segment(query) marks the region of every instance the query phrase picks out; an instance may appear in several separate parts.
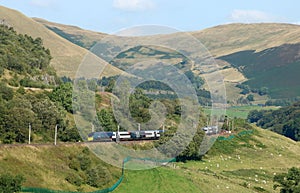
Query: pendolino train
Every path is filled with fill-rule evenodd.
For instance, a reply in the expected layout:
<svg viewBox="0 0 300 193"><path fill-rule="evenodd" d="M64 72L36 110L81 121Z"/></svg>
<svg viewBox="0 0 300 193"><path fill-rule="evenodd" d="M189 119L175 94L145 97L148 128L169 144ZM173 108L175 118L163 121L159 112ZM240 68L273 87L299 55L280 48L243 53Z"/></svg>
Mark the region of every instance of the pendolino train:
<svg viewBox="0 0 300 193"><path fill-rule="evenodd" d="M99 141L116 141L117 139L122 140L142 140L153 139L151 140L159 139L161 135L163 132L163 130L150 130L148 131L130 131L110 132L93 132L89 134L88 135L88 141L92 142Z"/></svg>

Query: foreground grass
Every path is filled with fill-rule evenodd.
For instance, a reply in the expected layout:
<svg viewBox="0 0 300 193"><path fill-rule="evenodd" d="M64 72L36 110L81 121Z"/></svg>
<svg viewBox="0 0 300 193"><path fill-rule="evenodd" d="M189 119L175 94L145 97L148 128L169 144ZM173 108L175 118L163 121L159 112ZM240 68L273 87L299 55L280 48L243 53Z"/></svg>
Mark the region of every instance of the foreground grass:
<svg viewBox="0 0 300 193"><path fill-rule="evenodd" d="M96 189L84 184L81 187L75 186L67 182L65 179L69 174L76 173L80 175L80 171L71 170L69 166L70 162L69 157L80 154L85 147L80 145L67 145L63 146L56 146L58 147L50 146L35 147L33 146L16 147L0 146L0 173L10 173L14 175L19 174L24 176L26 180L23 187L37 187L46 188L54 190L83 191L95 191ZM94 166L99 164L107 168L112 174L112 179L111 183L104 185L103 188L107 188L116 182L121 173L120 169L111 167L100 160L91 153L88 155L91 159L93 167Z"/></svg>
<svg viewBox="0 0 300 193"><path fill-rule="evenodd" d="M273 189L273 176L277 173L285 172L292 166L300 167L299 150L300 152L300 144L289 139L269 131L258 129L251 135L234 138L232 141L217 141L214 146L201 162L192 161L185 163L176 163L174 168L172 163L167 167L163 167L150 170L140 171L126 171L124 181L115 192L120 193L127 192L150 193L172 192L181 193L198 192L209 193L220 192L225 193L240 192L238 193L261 192L278 192Z"/></svg>
<svg viewBox="0 0 300 193"><path fill-rule="evenodd" d="M194 193L201 192L196 184L194 184L192 180L186 177L180 170L176 170L168 168L157 168L148 170L140 171L126 171L124 180L120 187L113 192L120 193L127 193L131 192L138 193L167 193L173 193L192 192Z"/></svg>

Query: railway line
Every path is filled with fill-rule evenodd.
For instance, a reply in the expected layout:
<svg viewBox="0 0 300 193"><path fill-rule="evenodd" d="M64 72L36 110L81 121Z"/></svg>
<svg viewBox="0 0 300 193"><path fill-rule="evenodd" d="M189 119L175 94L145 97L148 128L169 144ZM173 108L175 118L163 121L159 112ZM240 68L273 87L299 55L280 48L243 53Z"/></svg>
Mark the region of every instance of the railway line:
<svg viewBox="0 0 300 193"><path fill-rule="evenodd" d="M148 140L130 141L122 141L118 142L112 141L107 141L89 142L76 142L70 143L72 142L67 142L57 143L55 146L54 143L49 143L31 144L0 144L0 148L11 147L48 147L71 146L77 145L80 146L90 144L107 143L111 143L128 144L137 144L150 143L158 140L153 140L148 139Z"/></svg>

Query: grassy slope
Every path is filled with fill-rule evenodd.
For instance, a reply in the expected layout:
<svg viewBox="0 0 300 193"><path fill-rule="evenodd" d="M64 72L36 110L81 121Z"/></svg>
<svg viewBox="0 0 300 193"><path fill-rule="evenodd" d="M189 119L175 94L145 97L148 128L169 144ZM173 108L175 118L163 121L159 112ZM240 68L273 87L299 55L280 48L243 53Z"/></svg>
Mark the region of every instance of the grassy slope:
<svg viewBox="0 0 300 193"><path fill-rule="evenodd" d="M245 82L252 88L268 87L272 98L289 98L298 96L300 92L299 86L300 80L298 73L300 69L300 59L298 53L300 48L300 44L295 44L293 45L283 45L279 47L264 50L260 52L249 51L245 51L232 54L227 56L221 57L221 59L225 60L230 63L244 73L249 80Z"/></svg>
<svg viewBox="0 0 300 193"><path fill-rule="evenodd" d="M300 144L289 139L269 131L258 129L253 136L245 136L229 142L225 141L217 142L205 158L203 162L198 162L176 163L176 169L167 167L154 169L146 171L126 171L125 179L120 187L115 191L116 193L131 192L151 193L170 192L184 193L189 192L198 193L196 192L209 193L217 192L228 193L237 192L241 193L258 192L256 188L262 188L268 192L274 192L272 179L275 173L286 172L288 168L295 166L300 167L300 163L298 153L300 150Z"/></svg>
<svg viewBox="0 0 300 193"><path fill-rule="evenodd" d="M4 173L8 172L14 174L19 174L23 175L26 179L24 186L27 187L39 187L52 189L57 190L67 190L76 191L78 188L70 184L64 178L70 173L74 173L75 171L70 169L68 165L70 161L69 158L70 155L77 155L83 150L83 146L77 145L67 145L65 146L60 146L56 147L52 146L34 147L30 146L24 147L0 147L0 173ZM112 168L106 164L101 161L92 154L90 154L92 161L93 165L100 164L108 167L113 174L114 181L111 182L112 184L106 184L108 185L102 188L106 188L113 184L117 180L121 173L120 169ZM83 191L92 191L96 189L88 186L83 186Z"/></svg>
<svg viewBox="0 0 300 193"><path fill-rule="evenodd" d="M56 28L64 32L66 36L68 34L73 41L81 42L82 46L89 48L96 42L102 39L109 34L107 34L101 33L88 30L85 30L75 26L65 25L48 21L40 18L33 18L36 22L40 23L47 27L52 29L52 30Z"/></svg>
<svg viewBox="0 0 300 193"><path fill-rule="evenodd" d="M239 118L246 119L250 111L257 110L275 110L279 108L277 107L262 107L254 105L252 106L233 106L226 109L226 115L232 118L237 117L235 118ZM221 109L214 109L214 114L221 116L223 112L223 110ZM210 109L212 108L204 108L204 112L210 115L212 110Z"/></svg>
<svg viewBox="0 0 300 193"><path fill-rule="evenodd" d="M300 26L298 25L274 23L248 24L236 24L221 25L199 31L189 32L194 36L211 52L213 56L218 57L245 50L255 50L260 51L269 48L279 46L283 44L300 42ZM86 30L73 26L58 24L41 19L33 18L38 22L46 26L58 28L71 35L80 36L83 43L87 44L100 40L106 36L106 34ZM178 34L171 34L169 35L163 35L159 37L169 39ZM157 35L152 37L157 38Z"/></svg>
<svg viewBox="0 0 300 193"><path fill-rule="evenodd" d="M253 50L260 51L269 48L279 46L283 44L300 43L300 25L273 23L244 24L236 24L222 25L210 28L196 32L192 32L193 35L202 42L215 57L218 57L241 51L246 50Z"/></svg>
<svg viewBox="0 0 300 193"><path fill-rule="evenodd" d="M49 48L53 57L51 63L57 71L60 76L67 76L74 77L78 66L87 52L88 51L74 44L59 36L50 30L49 31L46 27L30 18L29 18L17 11L0 6L0 18L5 20L5 23L15 28L18 33L27 34L35 38L40 37L43 39L45 47ZM104 73L113 75L121 73L119 69L109 66Z"/></svg>

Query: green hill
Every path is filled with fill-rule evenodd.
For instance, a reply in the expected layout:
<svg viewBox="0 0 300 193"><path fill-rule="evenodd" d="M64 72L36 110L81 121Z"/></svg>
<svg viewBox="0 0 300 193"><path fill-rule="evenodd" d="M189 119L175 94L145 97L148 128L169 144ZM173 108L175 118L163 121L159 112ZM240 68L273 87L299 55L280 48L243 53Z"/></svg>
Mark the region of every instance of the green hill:
<svg viewBox="0 0 300 193"><path fill-rule="evenodd" d="M273 175L280 173L287 172L287 169L293 166L300 167L298 153L300 149L300 144L289 139L269 131L257 128L253 135L237 137L228 141L217 141L201 162L190 161L185 163L168 164L170 166L143 171L126 171L124 180L120 187L114 192L119 193L131 192L144 193L157 193L161 192L172 193L182 193L186 192L201 193L220 192L225 193L240 192L238 193L261 192L279 192L273 189Z"/></svg>
<svg viewBox="0 0 300 193"><path fill-rule="evenodd" d="M267 49L260 52L256 52L255 50L242 51L218 58L226 61L243 73L248 79L244 84L246 84L255 89L259 89L266 86L269 90L269 95L273 98L292 98L300 95L300 90L299 86L300 82L300 77L297 75L300 70L300 59L299 54L300 48L300 44L285 44L280 46Z"/></svg>

